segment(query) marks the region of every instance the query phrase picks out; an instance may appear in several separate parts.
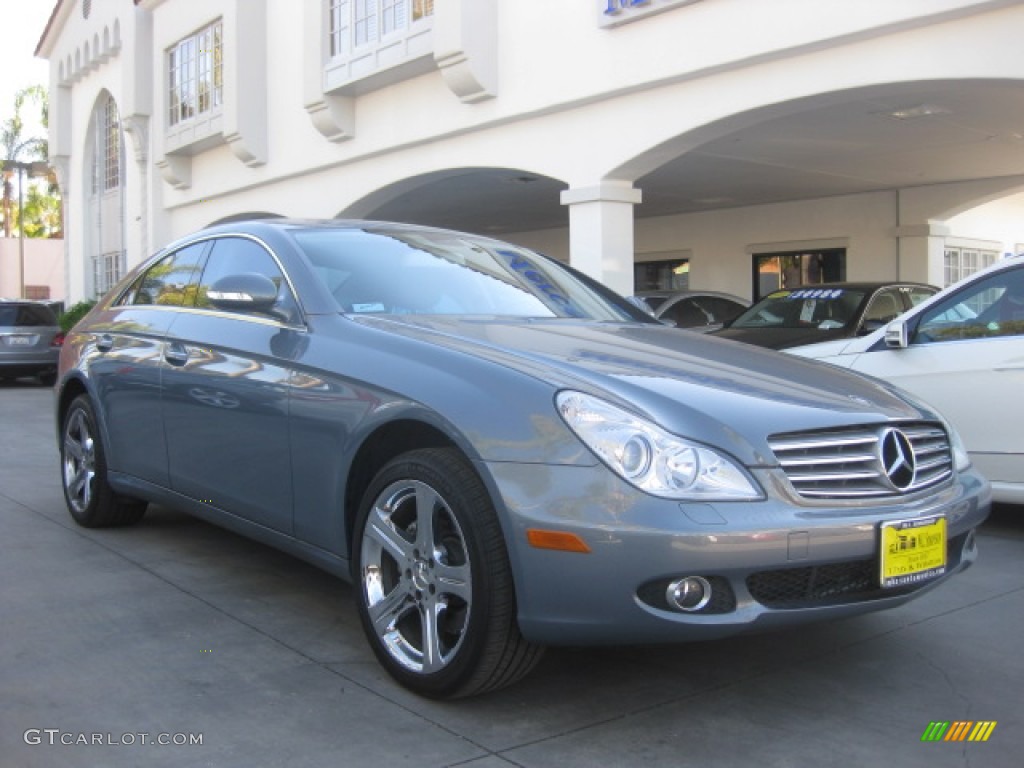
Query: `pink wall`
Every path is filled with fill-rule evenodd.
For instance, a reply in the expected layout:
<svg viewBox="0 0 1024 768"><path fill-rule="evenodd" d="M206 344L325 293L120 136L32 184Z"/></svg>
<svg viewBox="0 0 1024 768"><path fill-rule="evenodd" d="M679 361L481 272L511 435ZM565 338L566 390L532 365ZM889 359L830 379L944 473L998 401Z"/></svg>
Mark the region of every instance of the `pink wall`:
<svg viewBox="0 0 1024 768"><path fill-rule="evenodd" d="M49 286L51 300L65 300L64 245L63 239L48 239L24 238L25 285ZM0 236L0 298L18 298L21 291L19 241L17 237L5 238Z"/></svg>

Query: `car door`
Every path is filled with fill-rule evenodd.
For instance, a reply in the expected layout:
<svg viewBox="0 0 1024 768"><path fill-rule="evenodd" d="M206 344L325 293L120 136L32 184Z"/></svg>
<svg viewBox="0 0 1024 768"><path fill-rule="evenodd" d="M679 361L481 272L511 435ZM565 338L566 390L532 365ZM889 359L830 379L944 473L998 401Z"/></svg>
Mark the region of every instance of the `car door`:
<svg viewBox="0 0 1024 768"><path fill-rule="evenodd" d="M160 383L164 338L176 312L194 291L207 249L207 242L188 245L161 258L138 277L107 310L100 313L90 327L91 338L71 340L82 347L96 403L106 430L108 469L122 473L167 487L168 482L166 446L160 406Z"/></svg>
<svg viewBox="0 0 1024 768"><path fill-rule="evenodd" d="M904 349L880 349L862 354L852 364L853 369L873 375L904 388L938 409L959 431L980 470L993 481L1019 482L1024 476L1024 409L1019 406L1020 395L1024 390L1024 267L996 272L970 284L919 314L912 326L909 346Z"/></svg>
<svg viewBox="0 0 1024 768"><path fill-rule="evenodd" d="M215 238L195 296L195 310L180 314L169 329L163 353L165 364L162 409L167 441L171 488L188 496L279 531L292 531L292 486L289 441L289 363L281 339L296 334L297 305L279 264L262 243L243 236ZM279 285L282 314L275 316L238 310L224 311L213 306L207 294L222 277L242 273L261 273Z"/></svg>

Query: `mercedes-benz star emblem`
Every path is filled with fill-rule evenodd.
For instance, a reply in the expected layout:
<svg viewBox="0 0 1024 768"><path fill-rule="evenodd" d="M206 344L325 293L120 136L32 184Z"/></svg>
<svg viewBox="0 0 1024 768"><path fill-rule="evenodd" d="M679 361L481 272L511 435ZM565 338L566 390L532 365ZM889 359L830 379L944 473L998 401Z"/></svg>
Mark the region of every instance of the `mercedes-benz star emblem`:
<svg viewBox="0 0 1024 768"><path fill-rule="evenodd" d="M879 446L880 460L882 468L891 487L899 491L905 491L913 485L916 475L916 461L912 445L906 435L900 430L893 428L887 428L882 433Z"/></svg>

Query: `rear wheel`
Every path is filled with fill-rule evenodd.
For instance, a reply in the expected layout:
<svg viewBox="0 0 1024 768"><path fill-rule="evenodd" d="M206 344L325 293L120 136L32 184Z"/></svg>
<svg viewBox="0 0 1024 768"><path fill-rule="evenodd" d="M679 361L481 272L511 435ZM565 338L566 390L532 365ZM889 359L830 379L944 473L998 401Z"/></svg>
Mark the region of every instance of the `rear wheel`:
<svg viewBox="0 0 1024 768"><path fill-rule="evenodd" d="M63 491L70 514L77 523L85 527L103 527L133 525L143 517L147 503L116 494L108 483L106 461L93 408L87 396L81 395L73 401L64 418L60 447Z"/></svg>
<svg viewBox="0 0 1024 768"><path fill-rule="evenodd" d="M542 649L526 641L519 632L511 570L497 515L479 478L461 454L449 448L412 451L393 460L380 471L365 494L355 530L353 557L356 569L358 611L368 638L380 662L395 679L417 693L437 698L467 696L509 685L530 671L541 657Z"/></svg>

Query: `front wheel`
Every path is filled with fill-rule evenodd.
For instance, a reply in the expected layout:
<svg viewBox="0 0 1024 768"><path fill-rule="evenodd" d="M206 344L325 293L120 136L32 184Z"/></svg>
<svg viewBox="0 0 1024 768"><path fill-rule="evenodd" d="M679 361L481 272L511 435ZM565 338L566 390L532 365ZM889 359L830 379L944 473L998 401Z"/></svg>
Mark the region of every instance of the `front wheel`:
<svg viewBox="0 0 1024 768"><path fill-rule="evenodd" d="M106 460L92 404L85 395L80 395L71 404L64 418L60 445L62 480L65 499L72 518L83 527L127 526L137 523L146 511L146 502L126 498L115 493L108 483Z"/></svg>
<svg viewBox="0 0 1024 768"><path fill-rule="evenodd" d="M418 694L439 698L474 695L510 684L529 672L539 660L543 649L526 641L519 633L511 569L497 516L484 486L463 456L453 449L427 449L408 452L389 463L377 474L364 497L355 528L353 555L356 571L357 606L367 636L380 662L395 679Z"/></svg>

